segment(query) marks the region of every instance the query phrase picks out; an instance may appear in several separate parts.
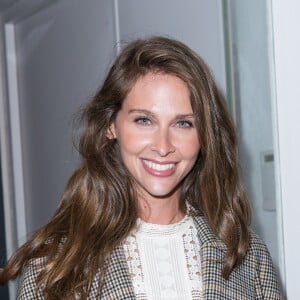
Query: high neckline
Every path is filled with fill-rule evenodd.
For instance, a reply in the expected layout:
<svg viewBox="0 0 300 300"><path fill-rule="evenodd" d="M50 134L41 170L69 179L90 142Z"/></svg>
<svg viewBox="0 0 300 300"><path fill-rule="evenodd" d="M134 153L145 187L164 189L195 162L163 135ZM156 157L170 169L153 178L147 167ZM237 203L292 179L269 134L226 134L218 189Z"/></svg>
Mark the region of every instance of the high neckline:
<svg viewBox="0 0 300 300"><path fill-rule="evenodd" d="M176 234L180 232L186 228L192 221L192 219L189 215L185 215L183 219L182 219L178 222L170 224L160 224L148 223L138 218L137 223L137 229L138 233L142 233L144 234L153 236L153 235L157 236L162 235L162 236Z"/></svg>

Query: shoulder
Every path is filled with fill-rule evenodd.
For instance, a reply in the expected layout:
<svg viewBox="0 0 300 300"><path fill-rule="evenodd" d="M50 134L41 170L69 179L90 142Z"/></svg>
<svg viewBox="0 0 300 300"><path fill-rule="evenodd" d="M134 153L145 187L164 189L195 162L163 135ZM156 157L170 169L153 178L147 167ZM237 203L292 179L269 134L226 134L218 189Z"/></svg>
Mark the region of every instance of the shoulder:
<svg viewBox="0 0 300 300"><path fill-rule="evenodd" d="M43 268L45 264L46 260L45 258L33 258L35 259L30 259L23 269L21 278L19 284L18 294L17 298L18 300L22 300L33 299L40 300L44 299L43 293L41 288L37 283L38 276L40 272Z"/></svg>
<svg viewBox="0 0 300 300"><path fill-rule="evenodd" d="M280 288L279 283L278 277L274 268L271 256L266 245L263 241L258 235L251 231L250 234L250 239L249 248L244 261L241 265L247 268L251 268L255 276L255 283L256 291L257 295L261 295L263 298L261 299L283 299Z"/></svg>
<svg viewBox="0 0 300 300"><path fill-rule="evenodd" d="M263 240L255 233L252 231L250 231L250 234L249 247L247 255L251 257L257 261L259 263L263 263L272 264L271 256L267 247Z"/></svg>
<svg viewBox="0 0 300 300"><path fill-rule="evenodd" d="M261 276L263 272L268 273L273 275L271 276L275 276L275 273L271 256L266 245L262 239L255 233L251 230L250 233L249 246L245 257L243 263L242 261L241 267L244 267L253 270L251 271L257 275L255 276Z"/></svg>
<svg viewBox="0 0 300 300"><path fill-rule="evenodd" d="M250 249L257 252L261 251L265 252L266 251L268 252L267 246L266 245L260 236L251 230L250 231L250 238L249 249Z"/></svg>

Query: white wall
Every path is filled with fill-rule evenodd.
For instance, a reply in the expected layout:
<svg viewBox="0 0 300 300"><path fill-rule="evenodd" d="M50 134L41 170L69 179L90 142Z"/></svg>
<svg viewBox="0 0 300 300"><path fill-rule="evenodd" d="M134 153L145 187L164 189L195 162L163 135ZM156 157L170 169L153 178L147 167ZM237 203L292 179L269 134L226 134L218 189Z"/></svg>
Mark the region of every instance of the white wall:
<svg viewBox="0 0 300 300"><path fill-rule="evenodd" d="M300 36L299 31L300 23L299 19L300 3L298 0L274 0L272 4L274 35L275 67L276 77L277 104L276 105L278 125L278 137L279 155L280 159L279 168L281 183L284 248L286 275L286 284L287 298L290 300L298 300L300 296L299 272L300 266L300 254L299 222L300 204L299 198L300 168L300 123L299 119L300 109L300 96L299 81L300 59L299 55L300 51Z"/></svg>

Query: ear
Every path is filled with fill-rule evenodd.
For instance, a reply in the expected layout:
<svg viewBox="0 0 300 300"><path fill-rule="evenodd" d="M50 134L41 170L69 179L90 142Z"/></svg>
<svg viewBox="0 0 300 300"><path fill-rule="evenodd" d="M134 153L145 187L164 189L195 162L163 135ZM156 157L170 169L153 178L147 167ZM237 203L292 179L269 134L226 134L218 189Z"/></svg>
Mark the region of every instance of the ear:
<svg viewBox="0 0 300 300"><path fill-rule="evenodd" d="M107 138L110 139L116 139L117 137L115 125L113 122L109 127L106 133Z"/></svg>

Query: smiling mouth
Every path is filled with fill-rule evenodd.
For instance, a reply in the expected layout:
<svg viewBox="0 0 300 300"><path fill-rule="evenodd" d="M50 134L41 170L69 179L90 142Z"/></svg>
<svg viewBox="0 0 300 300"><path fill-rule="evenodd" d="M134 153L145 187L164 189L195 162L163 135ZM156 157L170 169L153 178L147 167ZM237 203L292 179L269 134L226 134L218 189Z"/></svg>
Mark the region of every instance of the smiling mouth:
<svg viewBox="0 0 300 300"><path fill-rule="evenodd" d="M147 167L156 171L165 171L173 169L175 167L175 163L163 164L154 163L154 162L146 160L143 160L143 162Z"/></svg>

